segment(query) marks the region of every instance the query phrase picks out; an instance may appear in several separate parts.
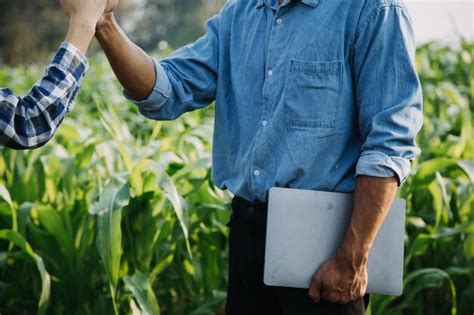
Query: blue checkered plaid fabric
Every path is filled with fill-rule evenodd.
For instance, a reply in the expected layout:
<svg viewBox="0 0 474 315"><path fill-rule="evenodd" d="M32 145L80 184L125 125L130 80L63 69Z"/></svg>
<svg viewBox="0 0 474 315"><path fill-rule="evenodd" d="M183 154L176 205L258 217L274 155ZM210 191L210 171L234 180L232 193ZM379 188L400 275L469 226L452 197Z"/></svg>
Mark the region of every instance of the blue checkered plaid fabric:
<svg viewBox="0 0 474 315"><path fill-rule="evenodd" d="M28 94L22 98L17 96L8 88L0 88L0 145L15 149L27 149L40 147L50 140L66 115L73 107L81 82L88 67L87 59L79 50L70 44L63 42L53 60L52 64L46 69L44 77L38 81Z"/></svg>

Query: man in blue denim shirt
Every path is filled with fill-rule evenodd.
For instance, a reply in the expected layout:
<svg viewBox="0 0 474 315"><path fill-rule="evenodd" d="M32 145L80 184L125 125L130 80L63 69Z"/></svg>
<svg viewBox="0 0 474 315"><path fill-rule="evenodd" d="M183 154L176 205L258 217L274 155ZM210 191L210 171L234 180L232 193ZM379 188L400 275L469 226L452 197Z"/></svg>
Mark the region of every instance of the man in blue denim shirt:
<svg viewBox="0 0 474 315"><path fill-rule="evenodd" d="M363 299L367 283L366 262L373 241L399 186L408 177L411 161L420 153L414 142L422 123L422 95L414 63L415 46L411 24L406 8L400 0L230 0L220 13L208 21L206 34L194 43L180 49L159 62L154 61L128 39L111 14L104 15L98 26L96 35L126 93L144 116L159 120L175 119L183 113L204 107L215 101L215 123L213 151L213 179L218 186L235 194L234 213L245 206L249 211L230 224L230 263L227 314L360 314L364 312ZM316 272L310 290L267 287L262 282L263 246L249 250L253 243L262 243L264 227L253 225L248 218L265 207L268 190L273 186L343 192L354 192L354 208L350 225L338 253Z"/></svg>

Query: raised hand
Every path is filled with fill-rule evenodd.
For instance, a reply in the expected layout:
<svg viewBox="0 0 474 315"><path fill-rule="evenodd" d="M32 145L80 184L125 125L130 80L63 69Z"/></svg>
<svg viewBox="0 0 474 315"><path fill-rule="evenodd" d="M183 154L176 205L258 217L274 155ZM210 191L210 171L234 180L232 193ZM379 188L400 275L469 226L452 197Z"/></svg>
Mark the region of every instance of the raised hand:
<svg viewBox="0 0 474 315"><path fill-rule="evenodd" d="M104 23L105 23L107 19L110 19L113 14L114 11L118 5L119 1L117 0L108 0L107 3L106 7L102 16L97 23L97 26L99 26Z"/></svg>
<svg viewBox="0 0 474 315"><path fill-rule="evenodd" d="M121 83L127 92L133 99L142 100L146 98L152 91L156 81L157 76L153 59L132 42L127 36L115 19L113 12L118 4L118 0L109 0L103 16L97 24L95 35L108 58L114 72Z"/></svg>
<svg viewBox="0 0 474 315"><path fill-rule="evenodd" d="M78 48L85 54L94 35L97 23L104 13L110 2L117 2L117 0L113 0L109 1L105 0L59 0L64 10L70 19L69 31L66 40Z"/></svg>
<svg viewBox="0 0 474 315"><path fill-rule="evenodd" d="M109 14L113 12L116 8L118 4L119 1L117 0L108 0L107 3L107 5L104 14Z"/></svg>

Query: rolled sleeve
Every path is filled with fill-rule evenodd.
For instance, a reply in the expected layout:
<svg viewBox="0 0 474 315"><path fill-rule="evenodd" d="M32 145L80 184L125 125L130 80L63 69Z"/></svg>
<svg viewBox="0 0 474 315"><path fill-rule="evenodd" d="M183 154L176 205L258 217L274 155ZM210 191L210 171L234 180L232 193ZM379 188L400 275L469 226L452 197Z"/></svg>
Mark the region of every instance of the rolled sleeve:
<svg viewBox="0 0 474 315"><path fill-rule="evenodd" d="M391 157L379 151L364 151L359 158L356 168L356 176L361 175L386 178L396 176L400 185L404 183L409 176L411 163L408 159L397 157Z"/></svg>
<svg viewBox="0 0 474 315"><path fill-rule="evenodd" d="M219 61L219 35L220 13L207 21L207 32L195 42L180 48L159 62L155 62L156 78L155 86L147 99L138 102L125 94L126 97L136 104L141 114L149 118L157 120L173 120L187 112L202 108L210 104L215 100L217 89L217 77Z"/></svg>
<svg viewBox="0 0 474 315"><path fill-rule="evenodd" d="M84 76L88 69L88 61L85 55L77 48L73 45L67 42L63 42L60 47L53 59L52 66L56 66L58 67L67 73L72 75L78 83Z"/></svg>
<svg viewBox="0 0 474 315"><path fill-rule="evenodd" d="M172 92L172 87L170 81L166 72L161 64L155 60L153 60L155 68L156 77L156 81L152 91L146 99L139 101L134 99L124 90L124 96L138 107L139 112L145 116L152 118L158 114L164 105L168 100Z"/></svg>

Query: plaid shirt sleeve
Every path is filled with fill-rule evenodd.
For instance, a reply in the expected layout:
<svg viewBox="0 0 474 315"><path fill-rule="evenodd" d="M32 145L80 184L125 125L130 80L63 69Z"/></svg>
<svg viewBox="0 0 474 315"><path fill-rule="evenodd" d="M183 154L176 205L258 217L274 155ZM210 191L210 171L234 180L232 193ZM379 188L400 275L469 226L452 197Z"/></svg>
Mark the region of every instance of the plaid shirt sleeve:
<svg viewBox="0 0 474 315"><path fill-rule="evenodd" d="M0 89L0 145L15 149L27 149L40 147L50 140L66 115L72 108L83 77L88 67L87 59L77 48L70 44L63 42L53 60L52 64L46 69L44 77L36 83L27 96L21 98L17 96L9 89Z"/></svg>

